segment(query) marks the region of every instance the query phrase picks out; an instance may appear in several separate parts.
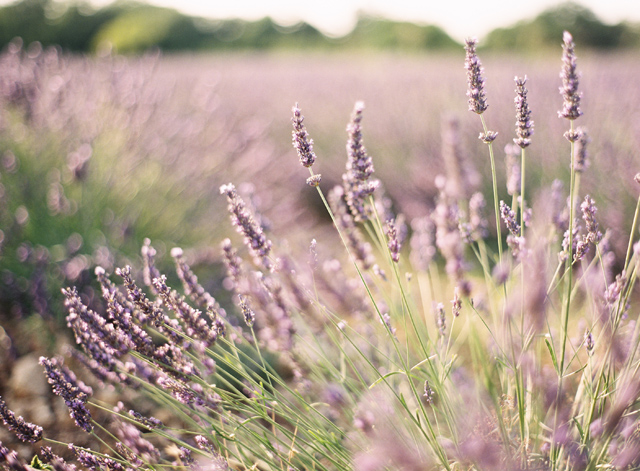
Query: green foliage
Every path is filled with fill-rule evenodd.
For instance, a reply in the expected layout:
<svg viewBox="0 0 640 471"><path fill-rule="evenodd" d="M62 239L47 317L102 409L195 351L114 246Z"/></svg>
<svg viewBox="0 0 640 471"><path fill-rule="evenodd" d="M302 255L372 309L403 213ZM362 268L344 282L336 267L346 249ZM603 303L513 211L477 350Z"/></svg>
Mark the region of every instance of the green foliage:
<svg viewBox="0 0 640 471"><path fill-rule="evenodd" d="M399 22L363 15L359 20L355 28L345 39L345 44L354 47L368 47L378 49L427 50L455 49L461 47L446 32L437 26L429 25L423 26L407 22Z"/></svg>
<svg viewBox="0 0 640 471"><path fill-rule="evenodd" d="M534 19L522 21L511 27L496 29L489 34L485 42L485 47L505 50L532 51L542 49L556 48L557 38L566 30L570 30L575 40L585 47L600 49L610 49L622 46L629 46L634 43L633 37L637 38L638 33L629 25L622 23L615 25L609 25L602 22L591 10L573 2L567 2L560 5L547 9Z"/></svg>
<svg viewBox="0 0 640 471"><path fill-rule="evenodd" d="M210 20L183 15L175 10L133 2L117 2L98 10L82 3L65 3L52 0L22 0L16 3L0 8L0 46L6 46L13 38L20 36L26 45L38 40L43 46L58 45L66 50L87 52L97 50L102 45L110 46L120 53L140 53L151 48L158 48L169 51L194 50L219 50L332 49L340 47L371 49L398 49L413 50L446 49L460 46L440 28L368 17L362 18L353 32L337 41L326 36L309 24L301 22L291 26L281 26L268 17L252 22L238 19Z"/></svg>

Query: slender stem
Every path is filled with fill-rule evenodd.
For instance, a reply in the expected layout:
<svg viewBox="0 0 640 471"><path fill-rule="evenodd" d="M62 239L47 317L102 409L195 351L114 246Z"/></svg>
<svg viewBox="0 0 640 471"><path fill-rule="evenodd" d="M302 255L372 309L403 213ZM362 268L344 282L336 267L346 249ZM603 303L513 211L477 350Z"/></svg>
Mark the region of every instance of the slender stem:
<svg viewBox="0 0 640 471"><path fill-rule="evenodd" d="M628 246L625 259L624 268L626 270L628 265L631 254L632 247L635 234L637 229L638 221L640 210L640 196L637 201L631 232L630 234Z"/></svg>
<svg viewBox="0 0 640 471"><path fill-rule="evenodd" d="M521 148L521 176L520 209L520 236L524 236L524 216L526 208L525 201L525 168L526 152L525 148Z"/></svg>
<svg viewBox="0 0 640 471"><path fill-rule="evenodd" d="M564 316L562 328L561 354L560 359L560 367L559 371L561 378L564 374L564 366L567 337L568 337L568 325L571 301L572 285L573 243L574 216L576 176L574 161L574 143L572 140L570 146L571 166L570 189L570 195L569 199L570 205L569 212L568 247L567 262L566 260L567 271L566 290ZM571 127L572 134L574 130L574 120L570 120Z"/></svg>
<svg viewBox="0 0 640 471"><path fill-rule="evenodd" d="M496 225L498 244L499 261L503 260L502 259L502 242L498 196L497 182L496 169L492 143L488 143L490 157L492 177L493 187L494 206L496 221ZM483 116L481 113L480 117L485 134L486 134L488 130Z"/></svg>

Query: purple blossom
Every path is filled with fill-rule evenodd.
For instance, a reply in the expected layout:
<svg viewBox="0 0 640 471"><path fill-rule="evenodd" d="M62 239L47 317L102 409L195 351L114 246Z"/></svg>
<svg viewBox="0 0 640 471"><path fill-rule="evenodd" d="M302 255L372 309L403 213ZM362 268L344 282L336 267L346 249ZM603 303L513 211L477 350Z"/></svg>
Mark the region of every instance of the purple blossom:
<svg viewBox="0 0 640 471"><path fill-rule="evenodd" d="M446 332L446 318L444 304L439 302L436 306L436 323L441 337L444 337Z"/></svg>
<svg viewBox="0 0 640 471"><path fill-rule="evenodd" d="M93 471L100 471L105 468L110 471L127 471L130 469L125 467L121 464L106 455L104 456L99 456L85 450L75 447L73 443L68 445L69 450L75 454L79 462L85 467Z"/></svg>
<svg viewBox="0 0 640 471"><path fill-rule="evenodd" d="M341 186L335 186L328 194L328 201L335 218L337 226L344 235L347 241L348 246L356 260L360 262L365 270L371 268L374 263L371 247L369 243L365 242L361 233L355 223L354 218L347 208L344 190Z"/></svg>
<svg viewBox="0 0 640 471"><path fill-rule="evenodd" d="M141 249L141 253L143 262L143 281L146 286L152 287L152 280L160 276L160 272L158 270L155 265L155 261L156 251L150 244L150 239L145 238Z"/></svg>
<svg viewBox="0 0 640 471"><path fill-rule="evenodd" d="M238 295L239 299L239 305L241 309L245 322L248 327L252 327L255 321L255 314L249 305L247 301L246 297L240 294Z"/></svg>
<svg viewBox="0 0 640 471"><path fill-rule="evenodd" d="M467 71L467 76L468 88L467 95L469 99L469 110L477 114L482 114L488 107L486 101L486 97L484 89L484 78L481 76L484 70L476 52L477 39L468 37L465 41L465 49L466 53L465 68Z"/></svg>
<svg viewBox="0 0 640 471"><path fill-rule="evenodd" d="M129 410L129 415L135 419L139 423L149 429L154 429L163 427L163 423L159 420L151 416L145 416L133 410Z"/></svg>
<svg viewBox="0 0 640 471"><path fill-rule="evenodd" d="M454 290L454 297L452 301L451 300L452 306L452 312L454 317L458 317L460 314L462 306L462 301L459 293L459 289L457 286Z"/></svg>
<svg viewBox="0 0 640 471"><path fill-rule="evenodd" d="M45 369L45 373L54 393L63 398L69 410L71 416L75 421L77 426L89 433L94 429L91 423L91 416L85 405L89 397L79 389L76 384L71 383L68 378L62 372L60 368L59 363L55 358L51 359L44 356L40 358L40 363Z"/></svg>
<svg viewBox="0 0 640 471"><path fill-rule="evenodd" d="M484 213L486 206L486 202L482 193L480 192L476 192L471 197L469 201L469 220L470 238L475 241L478 241L484 238L488 235L488 223Z"/></svg>
<svg viewBox="0 0 640 471"><path fill-rule="evenodd" d="M400 253L401 245L398 239L398 236L396 228L395 221L391 219L386 222L385 230L388 237L388 246L391 256L392 260L396 263L398 263L400 258Z"/></svg>
<svg viewBox="0 0 640 471"><path fill-rule="evenodd" d="M202 312L193 308L186 303L182 297L180 297L176 291L169 288L166 283L166 278L163 274L161 277L153 280L153 283L164 305L168 308L175 312L176 316L181 322L187 335L202 341L208 347L214 344L217 339L217 331L214 325L209 325L206 320L202 317Z"/></svg>
<svg viewBox="0 0 640 471"><path fill-rule="evenodd" d="M343 182L345 201L355 221L360 222L368 220L371 210L365 206L365 201L379 187L379 181L370 179L374 171L372 159L367 153L363 143L361 122L364 102L356 102L347 130L349 137L347 144L347 157L346 172L343 176Z"/></svg>
<svg viewBox="0 0 640 471"><path fill-rule="evenodd" d="M198 279L184 259L183 254L183 249L176 247L171 250L171 256L174 258L176 266L176 272L183 285L185 294L191 298L196 305L202 309L205 309L210 306L216 306L217 304L215 299L205 290L203 286L198 283Z"/></svg>
<svg viewBox="0 0 640 471"><path fill-rule="evenodd" d="M220 193L227 196L228 204L228 208L232 221L238 232L244 235L244 241L255 259L268 269L272 269L272 264L269 259L272 243L265 235L262 228L256 221L243 200L238 194L234 185L230 183L220 187Z"/></svg>
<svg viewBox="0 0 640 471"><path fill-rule="evenodd" d="M520 226L516 220L516 216L514 212L504 201L500 201L500 209L501 217L511 234L515 236L520 236Z"/></svg>
<svg viewBox="0 0 640 471"><path fill-rule="evenodd" d="M129 298L142 313L144 316L143 320L156 327L162 326L165 321L165 316L161 309L160 309L148 299L144 293L136 284L131 275L131 267L127 265L123 268L116 269L116 274L123 278L124 284Z"/></svg>
<svg viewBox="0 0 640 471"><path fill-rule="evenodd" d="M584 172L589 166L588 154L587 151L588 145L591 141L590 137L589 137L585 128L583 127L578 127L576 130L578 137L576 141L574 152L574 168L576 172Z"/></svg>
<svg viewBox="0 0 640 471"><path fill-rule="evenodd" d="M563 117L571 120L575 120L583 114L580 108L580 101L582 93L578 92L579 79L579 75L576 71L576 57L574 49L575 47L572 36L569 32L565 31L563 35L563 68L560 76L562 79L563 84L560 88L560 92L563 98L563 109L558 112L559 117Z"/></svg>
<svg viewBox="0 0 640 471"><path fill-rule="evenodd" d="M305 167L311 167L314 163L316 159L316 155L313 151L313 141L308 134L303 123L304 119L299 108L297 103L292 109L293 115L292 121L293 125L292 137L293 135L293 146L297 151L301 164Z"/></svg>
<svg viewBox="0 0 640 471"><path fill-rule="evenodd" d="M310 186L314 187L318 187L321 181L321 174L315 174L307 178L306 183Z"/></svg>
<svg viewBox="0 0 640 471"><path fill-rule="evenodd" d="M520 148L515 144L512 143L505 145L507 182L507 193L512 196L521 192L521 179L520 156Z"/></svg>
<svg viewBox="0 0 640 471"><path fill-rule="evenodd" d="M522 77L524 78L515 77L516 89L516 96L514 100L516 107L516 132L517 138L513 139L516 144L523 149L530 145L531 141L530 137L533 135L534 122L530 119L531 111L530 111L527 99L527 89L524 87L528 77Z"/></svg>
<svg viewBox="0 0 640 471"><path fill-rule="evenodd" d="M0 442L0 464L4 468L8 470L15 471L28 471L33 468L28 468L18 457L16 452L7 448L2 445L2 442Z"/></svg>
<svg viewBox="0 0 640 471"><path fill-rule="evenodd" d="M427 403L432 404L434 400L435 392L431 387L428 380L426 380L424 386L424 392L423 396L427 402Z"/></svg>
<svg viewBox="0 0 640 471"><path fill-rule="evenodd" d="M20 441L34 443L39 441L42 439L43 431L42 427L25 421L22 416L15 416L14 412L7 408L6 404L0 396L0 415L6 427L16 435Z"/></svg>

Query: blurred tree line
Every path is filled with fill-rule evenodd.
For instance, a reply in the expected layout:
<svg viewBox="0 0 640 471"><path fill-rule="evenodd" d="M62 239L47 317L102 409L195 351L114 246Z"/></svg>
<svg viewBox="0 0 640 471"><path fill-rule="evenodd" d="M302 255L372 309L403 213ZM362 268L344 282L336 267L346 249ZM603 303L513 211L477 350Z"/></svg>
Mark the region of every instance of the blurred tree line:
<svg viewBox="0 0 640 471"><path fill-rule="evenodd" d="M21 37L26 44L38 41L44 46L59 45L65 50L80 52L94 52L102 48L114 49L121 53L136 53L151 48L159 48L166 51L236 50L241 49L265 50L280 49L358 49L449 50L461 47L444 30L436 26L393 21L361 14L353 31L341 38L329 38L309 24L302 22L292 26L281 26L268 17L254 22L239 20L214 20L188 16L171 9L122 0L101 8L96 8L84 3L47 0L22 0L0 8L0 47L6 45L15 37ZM509 28L500 28L491 32L484 42L484 47L498 50L515 49L523 51L555 46L564 29L570 29L577 43L595 48L639 47L640 43L640 25L625 23L610 25L603 23L588 9L570 2L545 11L532 20L525 20Z"/></svg>

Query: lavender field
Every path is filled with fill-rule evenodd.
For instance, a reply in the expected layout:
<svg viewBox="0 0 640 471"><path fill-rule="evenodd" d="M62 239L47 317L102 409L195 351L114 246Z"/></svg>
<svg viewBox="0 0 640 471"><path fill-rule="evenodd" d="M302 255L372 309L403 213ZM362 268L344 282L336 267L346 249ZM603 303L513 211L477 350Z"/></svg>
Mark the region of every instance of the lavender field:
<svg viewBox="0 0 640 471"><path fill-rule="evenodd" d="M0 411L7 430L0 429L0 465L10 469L71 469L398 470L636 469L640 464L638 427L640 331L634 294L640 250L637 227L640 161L639 63L634 55L582 53L566 34L555 56L481 56L481 67L472 42L457 55L275 54L80 57L15 43L0 55ZM25 373L36 386L24 387Z"/></svg>

